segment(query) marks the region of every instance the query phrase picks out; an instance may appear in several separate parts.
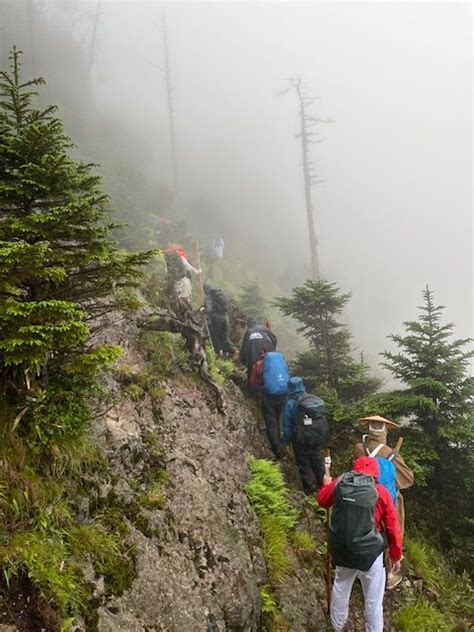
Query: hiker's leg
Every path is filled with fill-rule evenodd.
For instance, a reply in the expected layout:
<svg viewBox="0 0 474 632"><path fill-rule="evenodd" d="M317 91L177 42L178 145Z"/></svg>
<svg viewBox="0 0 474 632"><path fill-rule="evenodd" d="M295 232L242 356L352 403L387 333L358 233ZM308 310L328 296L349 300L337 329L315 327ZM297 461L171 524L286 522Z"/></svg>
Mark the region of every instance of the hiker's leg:
<svg viewBox="0 0 474 632"><path fill-rule="evenodd" d="M215 351L216 355L218 355L220 350L219 345L219 329L218 331L219 323L215 317L211 316L209 324L209 330L211 337L212 344Z"/></svg>
<svg viewBox="0 0 474 632"><path fill-rule="evenodd" d="M311 464L314 475L318 488L323 487L324 464L322 454L322 450L320 445L312 450L311 455Z"/></svg>
<svg viewBox="0 0 474 632"><path fill-rule="evenodd" d="M344 567L336 566L335 571L335 577L331 597L331 605L330 610L331 622L335 632L342 632L348 617L349 602L352 588L357 572L357 570Z"/></svg>
<svg viewBox="0 0 474 632"><path fill-rule="evenodd" d="M383 553L381 553L368 571L364 572L359 571L358 575L361 583L364 596L364 604L365 632L383 632L383 602L385 587L385 569L383 565Z"/></svg>
<svg viewBox="0 0 474 632"><path fill-rule="evenodd" d="M293 449L295 458L295 462L298 468L300 474L303 490L306 495L310 495L314 494L317 488L317 482L313 470L311 460L311 454L300 447L296 444L293 444Z"/></svg>
<svg viewBox="0 0 474 632"><path fill-rule="evenodd" d="M278 424L279 420L277 416L274 404L269 396L262 394L262 413L264 418L267 437L274 455L279 459L281 455L281 444Z"/></svg>
<svg viewBox="0 0 474 632"><path fill-rule="evenodd" d="M225 353L230 354L235 354L235 349L233 344L229 337L229 317L226 313L223 318L222 322L221 339L222 348Z"/></svg>

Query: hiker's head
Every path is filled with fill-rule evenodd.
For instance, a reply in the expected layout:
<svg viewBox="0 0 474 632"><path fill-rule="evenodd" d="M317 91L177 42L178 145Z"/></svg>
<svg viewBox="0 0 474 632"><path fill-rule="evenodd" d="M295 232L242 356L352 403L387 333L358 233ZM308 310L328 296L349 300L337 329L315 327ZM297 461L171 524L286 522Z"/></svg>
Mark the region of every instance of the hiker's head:
<svg viewBox="0 0 474 632"><path fill-rule="evenodd" d="M288 391L290 395L291 395L305 391L303 380L301 377L291 377L288 383Z"/></svg>
<svg viewBox="0 0 474 632"><path fill-rule="evenodd" d="M398 424L383 417L376 415L377 416L372 416L361 418L357 420L360 425L367 429L368 434L382 442L385 443L387 433L391 430L398 428Z"/></svg>
<svg viewBox="0 0 474 632"><path fill-rule="evenodd" d="M361 457L366 455L363 444L362 443L358 443L354 446L353 451L353 455L355 460Z"/></svg>
<svg viewBox="0 0 474 632"><path fill-rule="evenodd" d="M353 466L353 471L370 475L375 479L378 480L379 476L379 466L375 458L370 457L366 456L361 456L354 461Z"/></svg>
<svg viewBox="0 0 474 632"><path fill-rule="evenodd" d="M208 294L211 292L213 288L210 282L208 281L206 281L203 286L204 291L207 295Z"/></svg>
<svg viewBox="0 0 474 632"><path fill-rule="evenodd" d="M255 318L251 317L250 316L247 320L247 328L249 328L249 329L254 327L257 325L257 321Z"/></svg>

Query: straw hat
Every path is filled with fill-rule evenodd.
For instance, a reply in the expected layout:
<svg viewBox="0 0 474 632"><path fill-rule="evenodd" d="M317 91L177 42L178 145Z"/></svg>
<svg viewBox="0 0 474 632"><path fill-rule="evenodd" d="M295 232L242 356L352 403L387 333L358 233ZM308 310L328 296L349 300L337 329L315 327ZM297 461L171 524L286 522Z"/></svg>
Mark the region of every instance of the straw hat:
<svg viewBox="0 0 474 632"><path fill-rule="evenodd" d="M388 431L401 427L396 423L380 416L376 415L357 419L357 423L364 426L368 425L372 422L377 422L385 424Z"/></svg>

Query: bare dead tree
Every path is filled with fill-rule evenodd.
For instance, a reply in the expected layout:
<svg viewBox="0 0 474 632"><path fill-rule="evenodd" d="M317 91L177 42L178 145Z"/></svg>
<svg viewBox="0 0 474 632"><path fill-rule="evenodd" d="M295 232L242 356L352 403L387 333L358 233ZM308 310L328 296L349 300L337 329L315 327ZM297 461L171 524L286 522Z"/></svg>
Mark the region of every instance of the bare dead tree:
<svg viewBox="0 0 474 632"><path fill-rule="evenodd" d="M313 186L323 182L317 175L309 154L309 145L321 142L318 131L312 129L319 123L325 123L332 122L331 119L322 119L309 113L308 109L315 104L316 98L308 95L307 88L299 76L287 80L289 84L288 88L280 92L279 96L291 91L296 92L299 108L300 129L295 138L301 139L302 163L305 201L308 229L310 252L310 263L311 279L319 279L318 240L315 228L314 207L312 193Z"/></svg>
<svg viewBox="0 0 474 632"><path fill-rule="evenodd" d="M102 0L97 0L95 14L93 20L92 32L90 41L89 46L88 56L88 60L87 79L90 80L91 73L96 54L97 34L98 25L100 21L100 16L101 6Z"/></svg>
<svg viewBox="0 0 474 632"><path fill-rule="evenodd" d="M177 158L175 132L174 109L173 100L173 87L171 79L171 71L170 56L165 16L163 12L162 22L163 28L164 66L163 73L166 87L169 124L170 144L172 165L173 183L173 189L176 193L178 186L178 179Z"/></svg>

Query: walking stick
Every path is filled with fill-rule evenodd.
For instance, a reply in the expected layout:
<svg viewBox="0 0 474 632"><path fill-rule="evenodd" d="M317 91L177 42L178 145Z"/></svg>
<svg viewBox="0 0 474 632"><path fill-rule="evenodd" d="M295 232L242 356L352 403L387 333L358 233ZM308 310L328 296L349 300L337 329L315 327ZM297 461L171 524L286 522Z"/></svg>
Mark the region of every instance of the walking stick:
<svg viewBox="0 0 474 632"><path fill-rule="evenodd" d="M327 607L327 614L330 614L331 597L332 585L332 561L329 546L329 531L330 511L329 507L326 511L326 530L327 548L326 571L326 585ZM325 465L325 475L330 477L330 470L332 459L331 461L330 449L327 449L325 459L324 461Z"/></svg>
<svg viewBox="0 0 474 632"><path fill-rule="evenodd" d="M200 247L199 241L195 241L196 252L196 256L197 260L198 268L202 270L201 264ZM203 279L203 275L202 271L199 277L200 292L201 298L201 304L205 303L204 302L204 296Z"/></svg>

